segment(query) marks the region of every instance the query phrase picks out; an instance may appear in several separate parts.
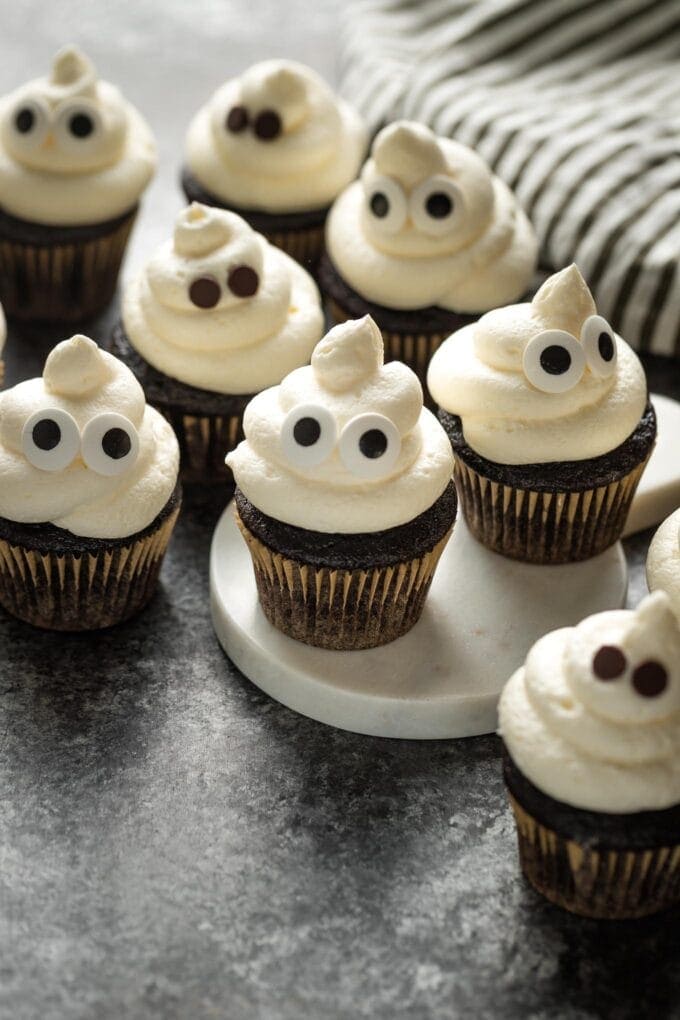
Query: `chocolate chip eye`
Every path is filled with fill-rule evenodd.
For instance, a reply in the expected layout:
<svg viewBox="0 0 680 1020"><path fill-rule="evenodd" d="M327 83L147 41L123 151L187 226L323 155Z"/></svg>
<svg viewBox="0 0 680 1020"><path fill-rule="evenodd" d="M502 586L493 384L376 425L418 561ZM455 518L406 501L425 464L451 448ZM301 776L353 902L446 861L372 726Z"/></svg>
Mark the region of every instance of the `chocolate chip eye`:
<svg viewBox="0 0 680 1020"><path fill-rule="evenodd" d="M528 381L539 390L548 393L561 393L566 392L576 386L582 377L586 366L586 359L582 345L566 331L554 329L540 333L527 344L523 356L523 368Z"/></svg>
<svg viewBox="0 0 680 1020"><path fill-rule="evenodd" d="M21 134L27 134L33 129L36 119L34 111L28 107L22 107L17 112L14 119L15 129Z"/></svg>
<svg viewBox="0 0 680 1020"><path fill-rule="evenodd" d="M132 443L129 435L125 430L118 427L114 427L106 431L102 437L101 443L104 454L111 459L117 460L126 456L130 451Z"/></svg>
<svg viewBox="0 0 680 1020"><path fill-rule="evenodd" d="M235 105L229 111L226 120L226 128L233 133L239 133L245 130L249 122L249 117L247 109L242 105Z"/></svg>
<svg viewBox="0 0 680 1020"><path fill-rule="evenodd" d="M594 375L601 378L608 378L615 372L617 363L617 351L616 342L613 330L602 316L596 315L588 317L581 328L581 340L589 366Z"/></svg>
<svg viewBox="0 0 680 1020"><path fill-rule="evenodd" d="M267 109L258 114L254 122L253 129L257 138L263 141L270 141L278 137L282 130L282 123L279 115L275 110Z"/></svg>
<svg viewBox="0 0 680 1020"><path fill-rule="evenodd" d="M256 271L252 267L245 265L241 265L230 270L227 282L229 288L235 296L243 298L251 297L257 292L259 285L259 277Z"/></svg>
<svg viewBox="0 0 680 1020"><path fill-rule="evenodd" d="M370 207L373 214L377 217L381 219L387 216L389 212L390 206L389 200L383 191L375 191L370 199Z"/></svg>
<svg viewBox="0 0 680 1020"><path fill-rule="evenodd" d="M652 659L639 665L633 673L632 682L637 693L641 696L647 698L653 698L662 694L668 686L668 673L664 666Z"/></svg>
<svg viewBox="0 0 680 1020"><path fill-rule="evenodd" d="M384 415L373 413L365 413L357 416L348 422L343 429L339 441L340 456L347 470L360 477L374 481L389 474L398 459L401 449L401 437L394 423Z"/></svg>
<svg viewBox="0 0 680 1020"><path fill-rule="evenodd" d="M61 429L58 423L52 418L42 418L33 426L32 433L32 438L34 443L37 448L43 451L48 451L52 450L59 445L62 435Z"/></svg>
<svg viewBox="0 0 680 1020"><path fill-rule="evenodd" d="M380 232L386 234L397 233L405 224L408 212L408 208L406 198L399 184L392 178L384 176L374 178L364 185L365 189L367 208L372 221Z"/></svg>
<svg viewBox="0 0 680 1020"><path fill-rule="evenodd" d="M331 453L336 443L337 429L334 417L327 409L318 405L308 404L295 407L287 415L282 426L280 440L283 453L286 459L293 467L312 468L322 463Z"/></svg>
<svg viewBox="0 0 680 1020"><path fill-rule="evenodd" d="M189 288L189 297L191 302L197 307L203 309L208 309L213 307L219 302L221 295L221 289L217 280L211 276L204 276L196 279L192 282Z"/></svg>
<svg viewBox="0 0 680 1020"><path fill-rule="evenodd" d="M58 408L36 411L27 421L22 432L22 450L27 460L35 467L41 470L52 472L63 470L73 461L80 447L80 434L74 418L67 412Z"/></svg>
<svg viewBox="0 0 680 1020"><path fill-rule="evenodd" d="M453 203L450 197L443 192L434 192L428 196L425 206L427 212L433 219L441 219L450 215L453 209Z"/></svg>
<svg viewBox="0 0 680 1020"><path fill-rule="evenodd" d="M609 645L600 647L593 658L592 669L594 674L599 680L606 681L614 680L620 678L624 673L627 667L627 659L621 649L616 646Z"/></svg>
<svg viewBox="0 0 680 1020"><path fill-rule="evenodd" d="M360 435L359 442L359 449L363 456L370 459L376 459L383 456L388 447L388 439L382 429L370 429Z"/></svg>
<svg viewBox="0 0 680 1020"><path fill-rule="evenodd" d="M95 125L91 116L86 113L80 112L69 117L68 126L71 135L78 139L84 139L88 137L93 133Z"/></svg>
<svg viewBox="0 0 680 1020"><path fill-rule="evenodd" d="M117 476L130 469L136 461L139 453L139 438L136 428L130 420L115 412L105 412L96 416L87 423L82 434L82 454L87 467L98 474L105 476Z"/></svg>

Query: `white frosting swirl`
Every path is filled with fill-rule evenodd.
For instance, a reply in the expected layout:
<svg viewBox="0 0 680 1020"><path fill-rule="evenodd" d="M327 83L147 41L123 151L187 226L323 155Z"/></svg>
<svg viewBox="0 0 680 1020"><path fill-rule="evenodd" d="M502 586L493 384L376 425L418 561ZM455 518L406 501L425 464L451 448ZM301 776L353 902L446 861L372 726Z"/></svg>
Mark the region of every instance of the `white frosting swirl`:
<svg viewBox="0 0 680 1020"><path fill-rule="evenodd" d="M360 320L351 320L333 328L314 350L311 366L294 370L280 385L258 394L247 406L244 418L245 440L226 458L240 489L257 508L276 519L309 530L330 533L370 533L407 523L432 506L450 483L453 465L450 445L442 427L422 404L422 389L416 376L401 362L384 363L381 333L369 315ZM302 418L316 422L320 432L316 444L298 448L290 429ZM364 457L359 449L363 436L372 429L389 442L382 455ZM324 455L321 461L314 455L317 448ZM315 463L306 462L308 451Z"/></svg>
<svg viewBox="0 0 680 1020"><path fill-rule="evenodd" d="M636 611L612 611L589 617L577 627L558 630L542 638L529 652L526 664L511 677L502 694L499 707L500 733L516 766L537 788L558 800L578 808L613 813L664 809L680 803L680 630L664 594L658 593L647 598ZM596 674L596 655L605 646L621 652L624 669L616 678L602 679ZM661 693L642 695L636 685L639 668L654 662L666 681Z"/></svg>
<svg viewBox="0 0 680 1020"><path fill-rule="evenodd" d="M223 202L243 208L271 212L289 212L324 208L356 176L367 146L366 128L356 112L333 94L325 82L311 69L294 62L283 60L268 60L253 66L240 77L227 81L196 114L189 127L186 140L186 164L200 183ZM267 112L275 113L281 130L275 137L262 140L256 133L258 115ZM245 111L248 123L236 132L227 128L227 119L234 108Z"/></svg>
<svg viewBox="0 0 680 1020"><path fill-rule="evenodd" d="M145 404L144 393L129 369L85 336L77 335L57 345L47 358L42 378L30 379L0 394L0 516L22 523L51 523L80 537L122 538L142 530L151 523L170 498L177 481L179 458L178 442L170 426L158 412ZM99 416L112 412L128 421L132 440L139 443L137 459L120 474L108 475L86 464L85 428ZM67 416L60 443L74 438L78 448L73 460L63 470L40 469L27 459L27 422L42 411L46 414L65 412ZM58 455L59 447L50 452Z"/></svg>
<svg viewBox="0 0 680 1020"><path fill-rule="evenodd" d="M326 246L331 259L346 282L367 300L392 308L404 310L434 306L459 312L479 313L517 299L527 291L537 260L537 242L529 221L508 188L473 151L457 142L438 137L423 125L402 120L386 127L374 140L371 156L362 169L361 180L350 185L334 203L326 226Z"/></svg>
<svg viewBox="0 0 680 1020"><path fill-rule="evenodd" d="M139 112L108 82L97 80L94 66L76 47L70 46L59 51L54 60L51 75L25 84L0 101L0 203L5 212L25 220L46 225L72 226L99 223L126 213L134 207L157 167L154 137Z"/></svg>
<svg viewBox="0 0 680 1020"><path fill-rule="evenodd" d="M655 534L649 549L646 566L648 583L651 591L660 590L666 593L670 599L672 607L680 621L680 507L663 522Z"/></svg>
<svg viewBox="0 0 680 1020"><path fill-rule="evenodd" d="M494 310L474 324L454 333L435 353L428 370L427 387L441 408L461 417L466 443L480 455L498 463L511 465L586 459L608 453L627 439L637 427L647 403L647 385L643 369L634 351L598 318L592 297L577 267L573 265L549 278L531 302ZM525 371L525 352L531 340L556 329L567 334L586 367L581 377L565 392L547 392L531 382ZM611 375L599 375L581 353L584 348L579 338L588 322L603 323L609 334L612 352ZM545 385L552 385L546 374Z"/></svg>
<svg viewBox="0 0 680 1020"><path fill-rule="evenodd" d="M123 321L128 338L141 355L158 370L185 383L221 393L250 394L280 381L291 369L307 363L323 331L323 316L318 289L309 274L285 253L272 246L236 214L194 203L178 215L173 239L162 246L124 292ZM253 293L234 293L229 284L235 271L247 269L245 291L257 287ZM208 293L201 296L201 283ZM195 286L200 290L192 301Z"/></svg>

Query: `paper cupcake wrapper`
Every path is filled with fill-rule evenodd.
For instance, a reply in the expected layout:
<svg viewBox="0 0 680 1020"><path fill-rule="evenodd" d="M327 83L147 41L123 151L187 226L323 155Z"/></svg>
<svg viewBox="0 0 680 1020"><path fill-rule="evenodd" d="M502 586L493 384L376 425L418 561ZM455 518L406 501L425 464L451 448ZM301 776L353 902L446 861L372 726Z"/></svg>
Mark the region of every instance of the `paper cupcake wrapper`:
<svg viewBox="0 0 680 1020"><path fill-rule="evenodd" d="M101 551L63 554L51 553L44 554L25 546L0 539L0 603L9 613L37 627L63 631L83 631L111 626L128 618L144 607L154 593L163 558L179 512L179 501L177 507L161 521L155 530L131 541L129 545L103 546Z"/></svg>
<svg viewBox="0 0 680 1020"><path fill-rule="evenodd" d="M445 333L428 333L424 332L416 333L402 333L381 329L385 351L385 361L398 360L404 362L419 378L427 395L426 384L427 370L432 356L449 334ZM334 298L328 298L328 305L331 315L336 323L347 321L350 316ZM434 407L433 403L428 400L428 407Z"/></svg>
<svg viewBox="0 0 680 1020"><path fill-rule="evenodd" d="M185 414L180 411L166 407L158 407L174 429L180 446L180 479L187 484L202 483L223 483L232 479L232 475L225 463L225 455L235 448L244 437L243 430L243 413L220 416L210 415L200 416Z"/></svg>
<svg viewBox="0 0 680 1020"><path fill-rule="evenodd" d="M407 632L418 620L440 556L450 536L451 530L435 546L420 557L394 565L369 569L330 569L292 560L262 543L245 525L236 512L237 522L248 546L252 558L260 603L268 621L285 634L303 643L328 649L343 650L366 649L389 643Z"/></svg>
<svg viewBox="0 0 680 1020"><path fill-rule="evenodd" d="M566 838L546 827L531 815L509 794L510 801L517 826L520 862L525 876L536 890L553 903L582 916L605 919L631 919L645 916L669 908L680 901L680 845L637 850L594 849Z"/></svg>
<svg viewBox="0 0 680 1020"><path fill-rule="evenodd" d="M582 491L541 492L519 488L492 481L474 470L456 455L454 477L459 498L468 528L481 543L492 550L510 558L537 564L557 564L580 561L596 556L614 544L622 534L631 503L647 461L643 461L627 474L605 486Z"/></svg>
<svg viewBox="0 0 680 1020"><path fill-rule="evenodd" d="M80 321L93 316L110 302L115 291L119 272L126 246L136 215L136 208L125 219L117 221L110 233L87 240L41 245L0 237L0 300L8 316L28 320Z"/></svg>
<svg viewBox="0 0 680 1020"><path fill-rule="evenodd" d="M324 224L305 228L264 232L268 242L283 250L309 271L315 267L324 249Z"/></svg>

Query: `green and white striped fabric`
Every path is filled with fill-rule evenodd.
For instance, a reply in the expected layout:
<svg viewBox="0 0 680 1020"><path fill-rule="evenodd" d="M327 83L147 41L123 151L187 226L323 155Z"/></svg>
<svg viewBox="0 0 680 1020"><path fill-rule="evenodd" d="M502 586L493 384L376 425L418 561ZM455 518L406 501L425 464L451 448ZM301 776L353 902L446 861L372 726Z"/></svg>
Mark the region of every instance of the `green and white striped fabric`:
<svg viewBox="0 0 680 1020"><path fill-rule="evenodd" d="M400 116L415 119L476 149L517 194L537 230L541 245L541 267L551 272L575 260L592 288L600 311L629 342L643 351L680 356L680 0L356 0L348 7L342 74L343 91L376 127Z"/></svg>

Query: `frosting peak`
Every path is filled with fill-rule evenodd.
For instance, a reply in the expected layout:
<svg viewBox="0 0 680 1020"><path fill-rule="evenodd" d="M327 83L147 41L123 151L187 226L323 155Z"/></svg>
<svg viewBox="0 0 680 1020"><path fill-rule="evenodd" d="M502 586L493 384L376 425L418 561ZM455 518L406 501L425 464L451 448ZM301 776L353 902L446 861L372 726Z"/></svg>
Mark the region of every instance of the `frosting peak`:
<svg viewBox="0 0 680 1020"><path fill-rule="evenodd" d="M397 121L380 132L373 145L371 155L377 169L380 173L392 176L400 180L408 187L412 187L424 178L437 173L445 173L447 169L447 160L443 149L434 133L424 125L415 122Z"/></svg>
<svg viewBox="0 0 680 1020"><path fill-rule="evenodd" d="M180 255L191 257L197 257L210 254L228 243L235 233L236 217L225 216L220 210L194 202L177 215L173 238L174 251ZM239 226L244 221L239 221Z"/></svg>
<svg viewBox="0 0 680 1020"><path fill-rule="evenodd" d="M549 277L538 290L531 303L537 319L553 328L562 329L578 337L586 319L597 312L593 297L579 269L575 264L571 265Z"/></svg>
<svg viewBox="0 0 680 1020"><path fill-rule="evenodd" d="M318 343L312 356L311 362L316 378L323 387L334 392L347 391L364 383L382 367L384 360L384 353L382 337L379 329L369 314L358 320L351 320L333 327L322 341Z"/></svg>
<svg viewBox="0 0 680 1020"><path fill-rule="evenodd" d="M90 59L75 45L68 45L61 48L54 57L49 80L49 84L55 87L55 93L60 98L72 95L94 95L96 88L96 70Z"/></svg>
<svg viewBox="0 0 680 1020"><path fill-rule="evenodd" d="M97 344L86 336L79 334L73 336L69 342L57 345L49 354L44 366L43 375L45 388L48 392L67 397L83 396L95 389L104 385L109 375L110 366Z"/></svg>
<svg viewBox="0 0 680 1020"><path fill-rule="evenodd" d="M241 79L241 97L244 104L255 111L274 110L281 119L284 131L291 131L298 127L309 114L308 86L309 76L296 64L283 60L269 60L255 65L246 71Z"/></svg>

